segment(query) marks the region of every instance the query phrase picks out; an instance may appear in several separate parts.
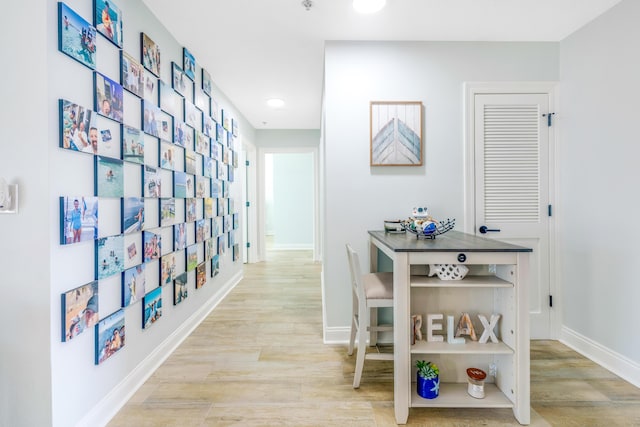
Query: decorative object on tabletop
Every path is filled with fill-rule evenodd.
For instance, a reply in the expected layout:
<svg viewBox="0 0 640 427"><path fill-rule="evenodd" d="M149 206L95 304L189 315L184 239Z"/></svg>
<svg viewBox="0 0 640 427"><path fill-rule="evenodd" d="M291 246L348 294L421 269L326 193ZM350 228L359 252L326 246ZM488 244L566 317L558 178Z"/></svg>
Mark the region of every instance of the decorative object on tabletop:
<svg viewBox="0 0 640 427"><path fill-rule="evenodd" d="M423 237L433 239L438 235L446 233L455 227L455 219L447 219L443 221L438 221L428 214L428 209L425 207L414 207L412 212L413 216L402 222L402 225L405 230L419 237Z"/></svg>
<svg viewBox="0 0 640 427"><path fill-rule="evenodd" d="M465 265L459 264L429 264L429 272L428 276L431 277L437 275L439 279L444 280L460 280L465 277L469 270Z"/></svg>
<svg viewBox="0 0 640 427"><path fill-rule="evenodd" d="M439 370L436 364L422 360L416 361L417 373L417 392L419 396L428 399L433 399L438 397L439 393Z"/></svg>
<svg viewBox="0 0 640 427"><path fill-rule="evenodd" d="M469 368L466 370L468 378L468 394L475 398L480 399L485 397L484 385L484 381L486 377L486 373L482 370L477 368Z"/></svg>
<svg viewBox="0 0 640 427"><path fill-rule="evenodd" d="M402 222L402 220L385 220L384 223L384 229L386 233L404 233L405 231Z"/></svg>

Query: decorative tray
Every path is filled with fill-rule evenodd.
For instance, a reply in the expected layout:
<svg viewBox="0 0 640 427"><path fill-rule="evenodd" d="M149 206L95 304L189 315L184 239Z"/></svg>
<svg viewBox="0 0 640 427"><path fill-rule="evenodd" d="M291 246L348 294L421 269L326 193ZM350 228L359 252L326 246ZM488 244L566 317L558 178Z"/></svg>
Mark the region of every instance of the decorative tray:
<svg viewBox="0 0 640 427"><path fill-rule="evenodd" d="M455 227L455 219L447 219L442 221L438 221L433 223L434 227L422 229L416 227L414 222L410 219L402 222L403 229L412 234L416 235L417 238L423 237L424 238L435 239L436 236L443 234L451 230Z"/></svg>

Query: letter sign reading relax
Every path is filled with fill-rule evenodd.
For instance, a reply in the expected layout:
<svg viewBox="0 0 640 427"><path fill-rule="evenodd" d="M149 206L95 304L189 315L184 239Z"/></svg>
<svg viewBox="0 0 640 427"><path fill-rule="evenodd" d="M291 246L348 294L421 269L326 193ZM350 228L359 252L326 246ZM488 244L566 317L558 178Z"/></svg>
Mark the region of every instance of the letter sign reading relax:
<svg viewBox="0 0 640 427"><path fill-rule="evenodd" d="M478 317L484 329L478 342L483 345L489 340L494 343L500 342L494 332L494 330L501 316L500 314L492 314L490 320L487 320L486 315L478 314ZM426 338L428 342L440 342L444 341L444 336L440 335L434 335L434 331L441 331L444 326L440 323L434 323L434 321L443 319L443 314L437 313L435 314L427 314L426 330L427 330ZM454 326L454 316L447 315L447 342L451 344L464 344L466 340L462 337L455 337L456 333L456 329ZM468 313L463 313L458 324L458 333L461 328L465 330L465 334L470 335L471 340L477 340Z"/></svg>

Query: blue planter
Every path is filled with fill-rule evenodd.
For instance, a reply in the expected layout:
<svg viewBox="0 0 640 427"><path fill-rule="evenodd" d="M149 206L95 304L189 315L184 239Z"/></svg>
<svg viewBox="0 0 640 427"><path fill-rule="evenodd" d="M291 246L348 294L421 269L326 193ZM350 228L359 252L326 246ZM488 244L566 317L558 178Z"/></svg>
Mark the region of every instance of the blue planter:
<svg viewBox="0 0 640 427"><path fill-rule="evenodd" d="M431 399L438 397L439 393L439 377L434 378L430 379L426 379L417 374L417 391L418 395L424 398Z"/></svg>

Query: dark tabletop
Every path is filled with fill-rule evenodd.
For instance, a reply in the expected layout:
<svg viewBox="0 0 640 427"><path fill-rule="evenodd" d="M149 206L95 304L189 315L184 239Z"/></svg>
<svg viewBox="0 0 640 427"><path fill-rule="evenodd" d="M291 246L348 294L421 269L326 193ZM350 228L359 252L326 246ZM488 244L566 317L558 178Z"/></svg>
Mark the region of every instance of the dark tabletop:
<svg viewBox="0 0 640 427"><path fill-rule="evenodd" d="M389 233L377 231L368 231L369 234L377 239L394 252L532 252L532 249L499 241L492 239L480 237L474 235L452 230L436 237L435 239L420 238L410 233Z"/></svg>

